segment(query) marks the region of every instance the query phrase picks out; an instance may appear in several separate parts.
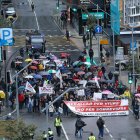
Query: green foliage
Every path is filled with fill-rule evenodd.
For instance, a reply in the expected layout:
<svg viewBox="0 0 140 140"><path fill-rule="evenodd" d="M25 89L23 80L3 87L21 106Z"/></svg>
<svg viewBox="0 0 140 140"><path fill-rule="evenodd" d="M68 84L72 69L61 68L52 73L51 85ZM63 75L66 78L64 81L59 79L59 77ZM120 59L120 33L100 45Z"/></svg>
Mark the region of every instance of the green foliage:
<svg viewBox="0 0 140 140"><path fill-rule="evenodd" d="M9 135L5 136L11 140L30 140L30 134L34 134L37 127L34 125L27 125L22 121L20 120L19 122L15 121L14 123L12 122L7 124L5 128L5 131L9 133L7 134Z"/></svg>
<svg viewBox="0 0 140 140"><path fill-rule="evenodd" d="M8 27L6 28L11 27L11 21L8 19L6 19L1 16L0 17L0 28L4 28Z"/></svg>
<svg viewBox="0 0 140 140"><path fill-rule="evenodd" d="M93 29L94 28L96 24L96 20L95 16L93 16L89 15L87 21L87 25L89 29Z"/></svg>

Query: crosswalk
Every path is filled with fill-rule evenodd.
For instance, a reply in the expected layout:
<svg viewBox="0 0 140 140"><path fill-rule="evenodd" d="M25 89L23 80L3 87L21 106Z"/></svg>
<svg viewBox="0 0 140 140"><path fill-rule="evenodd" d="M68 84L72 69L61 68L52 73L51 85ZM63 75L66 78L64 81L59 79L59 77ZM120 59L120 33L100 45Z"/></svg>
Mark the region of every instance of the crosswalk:
<svg viewBox="0 0 140 140"><path fill-rule="evenodd" d="M78 49L77 49L74 43L70 41L66 41L68 40L64 37L66 36L53 36L49 35L51 36L45 36L46 40L46 46L45 44L46 48L46 52L57 52L55 53L60 52L75 52L73 51L77 52L80 50ZM23 36L15 36L15 45L13 47L15 48L26 47L26 40L25 36L21 35Z"/></svg>

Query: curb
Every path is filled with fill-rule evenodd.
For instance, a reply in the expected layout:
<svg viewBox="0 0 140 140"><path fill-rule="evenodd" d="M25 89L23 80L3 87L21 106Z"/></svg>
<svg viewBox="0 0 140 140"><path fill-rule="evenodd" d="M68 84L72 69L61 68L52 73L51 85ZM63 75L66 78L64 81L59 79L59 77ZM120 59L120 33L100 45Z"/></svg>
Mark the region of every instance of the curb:
<svg viewBox="0 0 140 140"><path fill-rule="evenodd" d="M75 43L72 39L72 38L81 39L81 37L71 36L70 39L70 43L74 44L78 49L82 51L83 48L82 48ZM59 24L57 22L56 18L54 18L58 16L53 15L55 16L52 16L53 19L55 23L59 29L64 35L65 38L65 34L63 30Z"/></svg>

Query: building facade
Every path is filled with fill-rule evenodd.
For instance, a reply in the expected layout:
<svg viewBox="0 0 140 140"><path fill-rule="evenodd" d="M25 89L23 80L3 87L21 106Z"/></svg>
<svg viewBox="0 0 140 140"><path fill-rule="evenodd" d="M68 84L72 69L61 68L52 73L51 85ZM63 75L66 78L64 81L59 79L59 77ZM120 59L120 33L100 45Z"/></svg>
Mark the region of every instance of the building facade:
<svg viewBox="0 0 140 140"><path fill-rule="evenodd" d="M132 23L134 27L140 27L140 0L123 0L123 19L124 25L132 25Z"/></svg>

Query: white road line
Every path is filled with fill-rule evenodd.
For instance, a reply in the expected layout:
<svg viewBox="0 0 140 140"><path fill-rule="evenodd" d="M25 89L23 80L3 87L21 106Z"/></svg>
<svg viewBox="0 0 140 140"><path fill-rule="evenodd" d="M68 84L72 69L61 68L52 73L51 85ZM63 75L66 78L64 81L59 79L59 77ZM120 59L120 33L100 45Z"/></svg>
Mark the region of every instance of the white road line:
<svg viewBox="0 0 140 140"><path fill-rule="evenodd" d="M37 17L35 10L32 12L34 13L37 26L37 30L41 30L40 29ZM30 0L28 0L30 7L32 2L31 0Z"/></svg>
<svg viewBox="0 0 140 140"><path fill-rule="evenodd" d="M107 132L111 138L113 140L115 140L113 136L110 132L108 128L107 128L105 124L104 127ZM99 117L98 118L99 120Z"/></svg>
<svg viewBox="0 0 140 140"><path fill-rule="evenodd" d="M64 51L58 50L47 50L44 52L55 52L53 53L57 52L55 53L60 52L78 52L80 50L62 50Z"/></svg>
<svg viewBox="0 0 140 140"><path fill-rule="evenodd" d="M66 138L66 140L69 140L68 136L64 128L63 123L61 126L63 131Z"/></svg>

